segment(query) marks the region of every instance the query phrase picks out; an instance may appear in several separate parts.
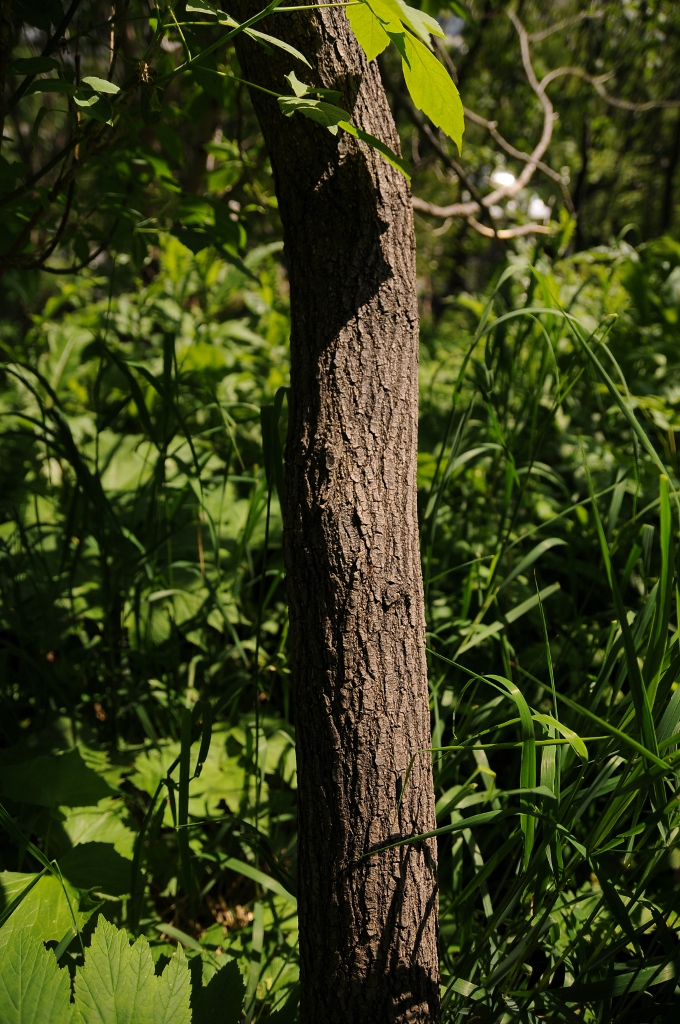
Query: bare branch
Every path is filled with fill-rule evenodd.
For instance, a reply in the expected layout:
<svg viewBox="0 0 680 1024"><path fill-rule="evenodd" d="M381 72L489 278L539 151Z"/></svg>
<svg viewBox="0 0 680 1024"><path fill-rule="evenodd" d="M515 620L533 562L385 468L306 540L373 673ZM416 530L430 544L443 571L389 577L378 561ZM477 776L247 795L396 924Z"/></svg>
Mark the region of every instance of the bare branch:
<svg viewBox="0 0 680 1024"><path fill-rule="evenodd" d="M487 226L480 223L472 216L467 218L468 224L476 231L485 237L491 238L496 237L502 240L505 240L528 235L540 234L547 235L553 234L555 229L551 226L534 223L529 223L495 231Z"/></svg>
<svg viewBox="0 0 680 1024"><path fill-rule="evenodd" d="M489 132L494 140L505 152L517 159L527 163L532 160L532 156L519 150L506 140L498 131L496 121L489 121L467 108L463 108L466 118ZM562 192L564 200L570 212L574 213L573 202L565 181L561 174L542 161L536 161L535 167L556 183Z"/></svg>
<svg viewBox="0 0 680 1024"><path fill-rule="evenodd" d="M610 105L620 109L638 113L646 112L655 109L675 109L680 108L680 100L654 100L643 103L636 103L611 96L604 87L604 82L610 80L614 75L614 71L598 76L592 76L579 67L564 66L553 70L545 75L540 84L542 90L558 78L566 76L573 76L578 77L592 85L598 94Z"/></svg>
<svg viewBox="0 0 680 1024"><path fill-rule="evenodd" d="M470 217L484 208L488 209L502 200L512 198L525 188L539 165L548 172L550 177L562 186L563 182L559 175L542 162L542 157L551 142L555 115L552 104L538 80L531 62L528 37L525 28L511 10L508 14L519 36L523 65L527 78L543 109L543 127L540 139L531 154L524 154L512 147L515 155L525 163L524 169L512 185L499 187L474 203L454 204L444 207L414 201L414 208L438 217L463 216ZM496 132L503 148L511 147L496 131L496 122L489 122L469 111L465 111L466 115L492 133ZM488 237L518 237L514 234L504 236L493 227L485 227L481 233ZM573 211L573 205L569 198L569 206ZM517 231L514 228L504 230Z"/></svg>
<svg viewBox="0 0 680 1024"><path fill-rule="evenodd" d="M541 31L533 33L528 33L527 36L530 42L540 42L556 32L587 19L598 19L604 16L602 11L592 11L590 12L583 12L575 16L563 20Z"/></svg>
<svg viewBox="0 0 680 1024"><path fill-rule="evenodd" d="M424 201L418 197L412 196L412 204L414 209L432 216L443 218L456 217L468 217L480 212L480 204L474 201L463 203L455 203L444 207Z"/></svg>

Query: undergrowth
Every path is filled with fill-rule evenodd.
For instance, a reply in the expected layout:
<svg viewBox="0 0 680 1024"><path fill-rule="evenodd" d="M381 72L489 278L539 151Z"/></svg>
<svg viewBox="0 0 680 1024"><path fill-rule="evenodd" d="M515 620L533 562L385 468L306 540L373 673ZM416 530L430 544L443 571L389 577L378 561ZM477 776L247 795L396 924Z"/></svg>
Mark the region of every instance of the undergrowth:
<svg viewBox="0 0 680 1024"><path fill-rule="evenodd" d="M159 994L177 983L177 1016L148 1016L155 1022L200 1020L213 977L234 995L230 1019L294 1021L297 1010L294 690L286 658L286 616L276 484L285 425L287 302L274 246L248 256L248 273L167 239L155 275L132 290L116 290L116 279L78 278L54 290L24 336L4 333L0 473L0 713L3 816L0 951L6 965L28 956L60 992L71 973L77 1006L92 958L121 935L138 936L135 971L155 965ZM441 950L445 1020L463 1023L553 1020L655 1024L676 1019L680 949L677 769L680 717L677 563L678 311L680 307L680 247L664 238L637 250L621 242L551 263L536 249L521 246L484 295L459 295L422 332L419 479L440 855Z"/></svg>

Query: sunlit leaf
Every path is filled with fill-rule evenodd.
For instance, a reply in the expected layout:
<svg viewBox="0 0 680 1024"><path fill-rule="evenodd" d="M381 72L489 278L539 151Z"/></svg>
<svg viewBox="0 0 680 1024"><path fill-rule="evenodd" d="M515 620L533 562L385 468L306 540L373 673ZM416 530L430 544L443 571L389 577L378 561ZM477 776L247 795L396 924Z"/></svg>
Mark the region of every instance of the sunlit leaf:
<svg viewBox="0 0 680 1024"><path fill-rule="evenodd" d="M456 86L445 68L422 42L407 33L403 38L404 58L402 63L404 76L409 92L414 103L429 119L455 142L460 151L464 129L463 106Z"/></svg>

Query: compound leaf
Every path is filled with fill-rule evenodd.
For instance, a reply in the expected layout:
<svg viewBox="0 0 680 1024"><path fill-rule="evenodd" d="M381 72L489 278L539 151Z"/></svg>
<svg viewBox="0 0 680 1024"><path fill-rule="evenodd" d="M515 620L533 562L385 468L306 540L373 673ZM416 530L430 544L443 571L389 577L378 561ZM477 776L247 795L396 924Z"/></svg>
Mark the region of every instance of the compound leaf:
<svg viewBox="0 0 680 1024"><path fill-rule="evenodd" d="M278 102L283 115L291 117L296 111L326 128L333 134L337 134L338 124L342 121L349 121L350 114L345 110L325 101L312 99L306 96L299 97L279 96Z"/></svg>
<svg viewBox="0 0 680 1024"><path fill-rule="evenodd" d="M460 151L464 129L464 116L462 103L457 88L445 68L421 41L408 33L402 37L403 55L402 63L405 81L414 104L438 127L442 129L456 144Z"/></svg>
<svg viewBox="0 0 680 1024"><path fill-rule="evenodd" d="M390 39L381 22L366 2L356 6L352 5L346 8L346 13L357 40L363 49L369 62L382 52L389 45Z"/></svg>

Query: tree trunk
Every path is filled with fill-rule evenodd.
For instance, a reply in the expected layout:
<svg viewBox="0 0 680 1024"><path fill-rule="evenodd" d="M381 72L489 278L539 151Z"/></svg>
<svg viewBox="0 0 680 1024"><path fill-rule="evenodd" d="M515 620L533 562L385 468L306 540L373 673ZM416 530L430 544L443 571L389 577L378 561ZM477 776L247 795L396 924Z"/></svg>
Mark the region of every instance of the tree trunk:
<svg viewBox="0 0 680 1024"><path fill-rule="evenodd" d="M290 615L290 645L295 691L299 800L299 900L302 1024L374 1024L439 1020L437 928L436 843L432 840L370 855L370 849L435 827L422 586L416 504L418 326L413 219L407 181L375 152L342 132L336 137L299 115L283 118L275 99L253 88L251 94L271 159L283 228L291 301L291 382L284 510L284 547ZM241 34L236 47L244 78L279 93L291 93L283 75L294 67L301 81L341 91L340 105L352 113L355 124L398 149L398 138L375 62L368 66L342 9L281 13L258 27L294 45L311 61L313 72L279 50L272 56ZM246 0L233 13L241 19L257 10Z"/></svg>

